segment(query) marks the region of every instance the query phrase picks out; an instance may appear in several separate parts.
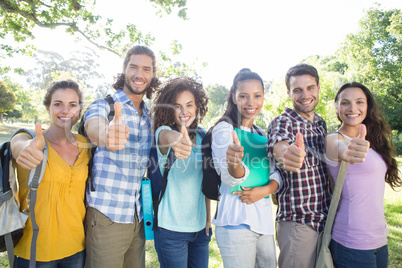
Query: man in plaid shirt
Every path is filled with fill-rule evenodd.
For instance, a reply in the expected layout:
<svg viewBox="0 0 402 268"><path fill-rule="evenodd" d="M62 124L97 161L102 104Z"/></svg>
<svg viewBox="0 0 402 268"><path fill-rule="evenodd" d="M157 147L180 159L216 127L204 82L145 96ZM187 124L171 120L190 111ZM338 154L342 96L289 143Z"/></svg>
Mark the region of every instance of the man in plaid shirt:
<svg viewBox="0 0 402 268"><path fill-rule="evenodd" d="M151 121L148 109L143 100L144 94L149 100L159 85L159 79L155 76L156 70L155 55L149 48L142 46L135 46L127 52L123 65L123 71L113 86L117 90L112 96L114 103L114 118L109 122L110 105L106 100L100 99L91 104L84 116L86 133L92 143L98 146L95 152L91 182L93 189L88 188L86 196L87 200L86 231L86 267L94 268L127 267L145 267L145 240L142 207L140 196L141 182L146 170L151 146L152 134Z"/></svg>
<svg viewBox="0 0 402 268"><path fill-rule="evenodd" d="M312 65L300 64L289 69L286 76L287 93L292 101L293 109L286 108L284 113L273 119L268 129L268 150L270 157L274 158L283 180L283 185L278 194L277 231L277 238L280 251L278 263L279 267L290 268L295 267L299 268L308 267L314 268L317 241L319 232L323 230L330 203L331 193L326 164L322 159L324 152L324 139L326 135L326 128L325 121L319 116L314 111L319 99L319 77L317 71Z"/></svg>

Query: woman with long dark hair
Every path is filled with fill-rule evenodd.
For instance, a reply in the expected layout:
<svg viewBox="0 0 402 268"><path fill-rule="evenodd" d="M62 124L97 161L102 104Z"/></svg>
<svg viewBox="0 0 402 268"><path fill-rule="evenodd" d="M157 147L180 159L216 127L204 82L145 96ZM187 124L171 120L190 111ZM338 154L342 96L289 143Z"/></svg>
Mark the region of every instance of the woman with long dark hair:
<svg viewBox="0 0 402 268"><path fill-rule="evenodd" d="M218 203L217 213L213 223L216 227L215 229L216 237L222 258L225 267L276 267L276 259L272 210L272 203L270 199L265 197L276 191L281 182L280 178L271 175L269 185L250 188L243 188L243 191L235 191L231 193L230 187L238 185L246 180L250 172L248 167L242 162L243 148L240 144L234 128L266 136L265 132L259 127L255 126L253 122L262 109L264 101L264 86L263 81L259 75L249 69L242 69L236 74L227 99L227 109L212 130L212 154L216 171L221 176L220 199ZM273 164L270 169L273 170Z"/></svg>
<svg viewBox="0 0 402 268"><path fill-rule="evenodd" d="M332 239L330 247L334 262L336 267L387 267L388 259L387 236L388 232L384 215L384 197L385 183L387 183L394 189L402 184L395 158L396 154L395 147L392 142L392 133L390 127L379 110L372 94L366 86L356 82L344 84L335 95L335 105L338 118L342 124L338 131L328 136L325 141L326 145L325 154L328 166L332 176L336 179L341 160L349 162L341 197L332 232Z"/></svg>

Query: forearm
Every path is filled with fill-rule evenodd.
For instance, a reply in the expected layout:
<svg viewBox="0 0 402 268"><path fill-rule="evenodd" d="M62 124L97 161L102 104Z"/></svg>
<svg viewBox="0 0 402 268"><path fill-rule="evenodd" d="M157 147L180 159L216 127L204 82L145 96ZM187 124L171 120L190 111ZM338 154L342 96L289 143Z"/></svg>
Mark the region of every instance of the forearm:
<svg viewBox="0 0 402 268"><path fill-rule="evenodd" d="M92 117L87 120L85 128L86 133L91 142L97 146L106 146L107 140L107 134L109 126L109 125L106 119L102 117L98 116L94 117Z"/></svg>
<svg viewBox="0 0 402 268"><path fill-rule="evenodd" d="M228 165L228 171L231 176L235 178L243 178L245 174L245 169L243 165L239 164L237 165Z"/></svg>
<svg viewBox="0 0 402 268"><path fill-rule="evenodd" d="M17 135L11 139L11 149L12 155L14 159L17 159L24 147L26 147L29 143L29 142L32 138L29 137L25 135Z"/></svg>
<svg viewBox="0 0 402 268"><path fill-rule="evenodd" d="M284 141L280 141L275 144L273 148L273 155L275 159L278 164L284 164L284 154L288 147L290 146L288 142Z"/></svg>
<svg viewBox="0 0 402 268"><path fill-rule="evenodd" d="M211 200L205 197L206 211L206 221L207 223L211 223L212 219L211 214Z"/></svg>
<svg viewBox="0 0 402 268"><path fill-rule="evenodd" d="M158 137L158 142L157 140L158 147L160 151L163 155L166 155L168 151L168 149L174 145L176 142L177 144L177 140L181 134L177 131L166 129L162 129L159 134Z"/></svg>

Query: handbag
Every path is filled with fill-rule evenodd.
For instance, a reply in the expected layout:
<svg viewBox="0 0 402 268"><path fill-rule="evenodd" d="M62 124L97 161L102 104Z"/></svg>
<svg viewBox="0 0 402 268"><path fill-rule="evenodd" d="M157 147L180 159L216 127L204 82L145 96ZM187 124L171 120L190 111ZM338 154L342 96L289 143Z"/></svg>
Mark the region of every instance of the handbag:
<svg viewBox="0 0 402 268"><path fill-rule="evenodd" d="M341 161L335 186L331 201L326 223L325 226L324 231L319 234L317 245L317 252L315 264L315 268L333 268L334 266L331 253L329 247L331 240L331 235L333 224L338 206L344 182L347 170L349 163L345 161ZM344 136L341 132L340 135ZM346 137L344 141L347 141Z"/></svg>

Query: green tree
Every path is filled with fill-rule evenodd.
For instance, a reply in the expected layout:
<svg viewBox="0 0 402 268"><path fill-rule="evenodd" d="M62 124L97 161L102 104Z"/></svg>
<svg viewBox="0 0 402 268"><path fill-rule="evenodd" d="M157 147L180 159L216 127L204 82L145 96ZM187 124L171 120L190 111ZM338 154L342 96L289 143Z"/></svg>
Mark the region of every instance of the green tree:
<svg viewBox="0 0 402 268"><path fill-rule="evenodd" d="M8 88L4 82L0 81L0 123L3 123L3 116L4 112L13 110L15 106L15 96Z"/></svg>
<svg viewBox="0 0 402 268"><path fill-rule="evenodd" d="M5 37L11 35L16 43L20 44L21 46L0 43L0 58L10 57L17 53L27 54L31 55L35 49L29 41L34 40L33 28L38 27L52 29L57 29L61 28L75 37L82 37L98 48L103 49L118 55L122 55L132 43L149 45L155 40L149 33L145 34L140 31L134 24L129 23L122 29L116 29L113 26L113 19L107 18L103 18L93 12L97 0L59 0L39 1L21 0L23 1L5 0L0 0L0 22L2 26L0 29L0 38L4 40ZM159 14L165 13L169 14L178 9L177 15L186 20L186 0L148 0L157 8ZM9 71L11 67L5 66L0 66L0 74Z"/></svg>
<svg viewBox="0 0 402 268"><path fill-rule="evenodd" d="M208 106L208 112L203 121L203 125L207 127L208 128L213 125L220 116L223 115L227 98L229 91L225 86L216 84L212 84L214 85L209 85L204 89L207 91L209 99Z"/></svg>
<svg viewBox="0 0 402 268"><path fill-rule="evenodd" d="M42 103L40 99L34 97L39 94L37 93L42 94L43 91L38 92L36 91L24 90L23 85L13 82L9 77L5 77L4 82L11 92L13 92L16 98L15 103L16 104L13 110L5 113L4 116L7 118L12 118L17 119L28 120L37 118L39 113L38 108Z"/></svg>
<svg viewBox="0 0 402 268"><path fill-rule="evenodd" d="M66 57L64 57L57 52L39 50L33 54L34 66L33 68L25 71L24 74L31 89L45 89L54 80L52 77L52 73L67 73L79 83L83 84L87 89L95 90L93 80L101 79L105 76L97 71L100 70L99 57L95 51L87 48L87 49L80 51L73 51Z"/></svg>
<svg viewBox="0 0 402 268"><path fill-rule="evenodd" d="M337 53L339 59L347 65L345 74L349 81L357 81L367 85L376 97L380 105L383 109L390 125L394 129L402 130L402 119L400 115L402 111L402 41L401 10L396 9L390 10L383 10L379 4L368 10L359 23L359 28L357 32L347 36Z"/></svg>

